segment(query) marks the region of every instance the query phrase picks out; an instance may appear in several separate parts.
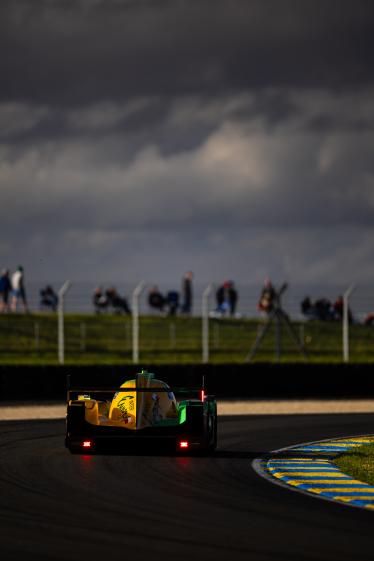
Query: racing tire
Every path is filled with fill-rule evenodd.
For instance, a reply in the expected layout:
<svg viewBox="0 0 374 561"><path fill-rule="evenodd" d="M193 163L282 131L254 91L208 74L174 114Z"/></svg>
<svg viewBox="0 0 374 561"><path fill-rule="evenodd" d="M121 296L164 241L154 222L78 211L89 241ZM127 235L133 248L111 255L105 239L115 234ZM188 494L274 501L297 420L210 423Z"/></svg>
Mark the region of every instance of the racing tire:
<svg viewBox="0 0 374 561"><path fill-rule="evenodd" d="M213 433L213 439L210 443L207 448L207 454L209 455L213 455L217 447L217 439L218 441L217 434L217 415L214 416L213 427L212 431ZM212 438L208 439L211 440L211 439Z"/></svg>

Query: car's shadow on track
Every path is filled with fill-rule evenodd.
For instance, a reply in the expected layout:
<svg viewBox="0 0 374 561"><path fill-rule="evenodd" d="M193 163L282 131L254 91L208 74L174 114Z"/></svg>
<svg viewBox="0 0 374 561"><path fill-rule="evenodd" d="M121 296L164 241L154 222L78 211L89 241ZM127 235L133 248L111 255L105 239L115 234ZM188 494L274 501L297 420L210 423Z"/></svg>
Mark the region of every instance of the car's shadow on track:
<svg viewBox="0 0 374 561"><path fill-rule="evenodd" d="M213 457L223 459L254 459L258 457L264 457L268 454L262 451L234 450L224 450L218 449L210 456Z"/></svg>
<svg viewBox="0 0 374 561"><path fill-rule="evenodd" d="M217 449L216 451L207 453L202 451L181 453L174 450L152 449L137 449L132 447L125 450L119 450L115 448L106 447L87 452L76 452L77 455L104 456L113 456L132 457L137 456L142 457L183 457L198 458L221 459L246 459L251 460L260 457L265 458L268 453L259 451L237 450L231 450Z"/></svg>

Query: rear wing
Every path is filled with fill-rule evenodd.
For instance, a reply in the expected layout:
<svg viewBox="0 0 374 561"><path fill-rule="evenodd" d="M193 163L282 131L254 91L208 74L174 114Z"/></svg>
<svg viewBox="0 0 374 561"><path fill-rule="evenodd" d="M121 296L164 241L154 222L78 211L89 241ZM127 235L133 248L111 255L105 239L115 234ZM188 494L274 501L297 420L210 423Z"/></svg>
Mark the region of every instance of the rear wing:
<svg viewBox="0 0 374 561"><path fill-rule="evenodd" d="M81 395L100 400L105 400L112 399L116 393L129 391L144 392L160 392L173 393L176 398L179 397L185 399L198 399L204 402L205 394L205 379L202 375L202 385L199 387L172 387L168 385L165 387L142 387L136 384L136 380L133 386L120 387L112 386L113 387L91 386L72 386L70 374L67 377L67 403L71 400L77 400Z"/></svg>

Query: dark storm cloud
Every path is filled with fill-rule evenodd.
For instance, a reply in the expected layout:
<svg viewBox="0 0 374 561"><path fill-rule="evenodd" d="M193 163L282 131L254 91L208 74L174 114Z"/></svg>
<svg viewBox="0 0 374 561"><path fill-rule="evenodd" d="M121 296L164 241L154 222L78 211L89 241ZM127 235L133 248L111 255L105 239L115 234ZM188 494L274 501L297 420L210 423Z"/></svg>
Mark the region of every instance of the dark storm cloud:
<svg viewBox="0 0 374 561"><path fill-rule="evenodd" d="M374 171L372 152L374 132L374 116L364 104L362 114L372 127L364 132L349 128L311 131L308 124L315 114L326 114L337 120L340 113L356 99L351 97L338 100L334 97L318 96L313 92L300 98L290 95L290 101L299 107L294 116L271 128L261 113L249 120L239 122L235 117L238 110L251 104L251 98L228 99L220 104L202 104L195 100L184 100L172 107L160 128L137 137L133 130L111 130L110 123L121 117L125 119L141 106L101 105L70 113L70 136L27 145L22 149L9 146L3 149L1 175L3 184L10 187L3 195L3 203L9 212L3 219L3 226L11 225L16 215L21 223L42 224L44 231L80 228L119 231L124 227L135 229L186 230L204 225L208 228L226 229L253 226L283 227L290 228L371 224L374 205L373 193ZM180 136L192 136L196 123L205 123L206 130L212 128L193 146L174 146L173 151L163 144L163 136L171 141ZM20 107L21 117L30 110Z"/></svg>
<svg viewBox="0 0 374 561"><path fill-rule="evenodd" d="M74 274L95 276L99 264L104 264L109 274L123 274L118 256L125 256L126 266L136 275L147 276L147 270L160 275L192 267L207 279L227 273L257 280L274 273L316 279L358 270L369 280L373 274L374 157L373 9L371 1L193 0L1 0L0 7L0 182L3 209L0 263L10 263L15 256L29 268L40 258L40 276Z"/></svg>
<svg viewBox="0 0 374 561"><path fill-rule="evenodd" d="M22 100L59 105L85 104L100 99L117 100L135 96L154 95L171 96L197 93L209 95L246 88L264 88L274 85L330 88L335 89L361 87L373 82L372 55L374 50L373 5L370 0L354 1L349 0L301 2L297 0L279 2L238 0L204 0L115 2L76 1L2 0L0 7L0 73L2 77L1 100Z"/></svg>

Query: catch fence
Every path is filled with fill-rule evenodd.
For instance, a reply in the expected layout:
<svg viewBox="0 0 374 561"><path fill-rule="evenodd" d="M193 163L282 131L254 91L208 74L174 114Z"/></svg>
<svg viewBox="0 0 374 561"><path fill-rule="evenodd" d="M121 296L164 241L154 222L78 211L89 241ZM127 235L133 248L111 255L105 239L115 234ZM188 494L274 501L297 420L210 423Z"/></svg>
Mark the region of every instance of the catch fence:
<svg viewBox="0 0 374 561"><path fill-rule="evenodd" d="M129 364L133 362L133 324L131 316L76 314L67 313L64 318L64 364ZM139 343L137 363L145 367L151 364L171 364L202 363L204 355L201 317L139 316ZM53 364L58 362L58 324L56 314L49 313L0 315L0 363L5 364ZM302 356L286 328L282 327L280 337L280 362L291 362L307 360L311 362L342 362L343 355L342 323L337 321L314 321L293 321L292 325L299 339L304 345L308 358ZM243 363L254 343L266 319L220 317L209 317L208 360L212 363ZM374 327L355 324L350 326L349 337L349 361L354 362L374 362ZM276 323L272 322L252 361L278 361L276 350Z"/></svg>

